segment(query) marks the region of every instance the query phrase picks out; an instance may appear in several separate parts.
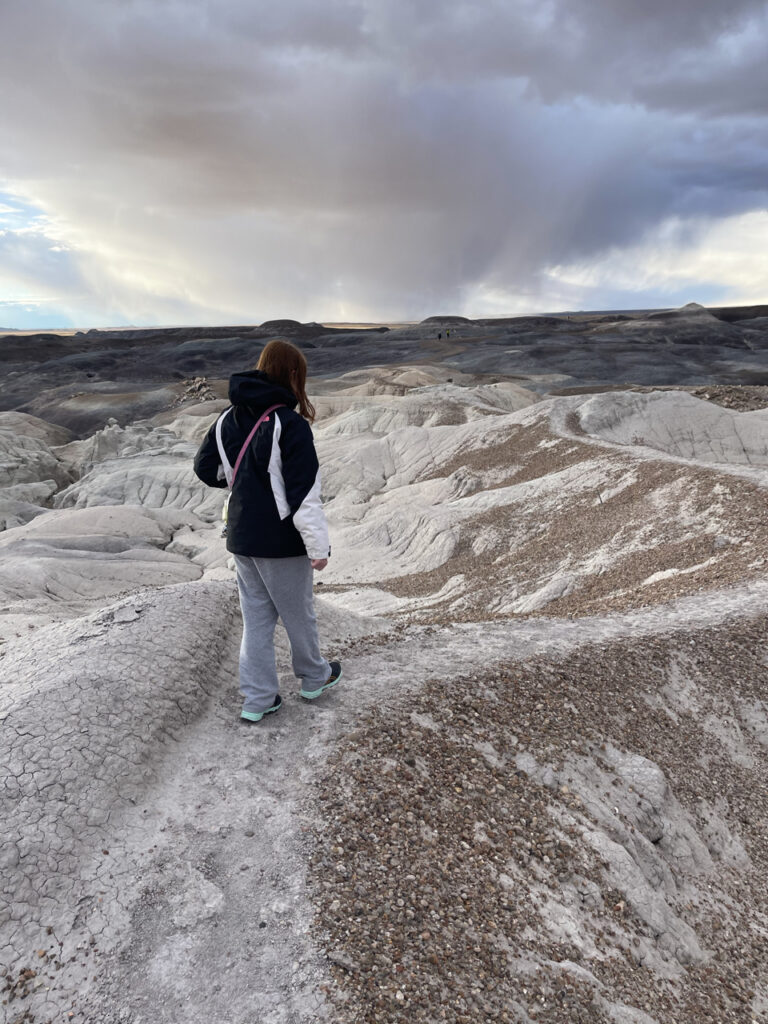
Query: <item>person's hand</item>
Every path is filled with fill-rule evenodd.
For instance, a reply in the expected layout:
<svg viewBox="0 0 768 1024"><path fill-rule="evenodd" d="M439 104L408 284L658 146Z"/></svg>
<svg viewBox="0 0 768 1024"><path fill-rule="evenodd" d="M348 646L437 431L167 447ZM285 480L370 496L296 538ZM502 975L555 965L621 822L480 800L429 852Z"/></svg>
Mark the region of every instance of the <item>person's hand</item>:
<svg viewBox="0 0 768 1024"><path fill-rule="evenodd" d="M321 571L327 566L328 562L327 557L322 559L311 559L311 565L314 570Z"/></svg>

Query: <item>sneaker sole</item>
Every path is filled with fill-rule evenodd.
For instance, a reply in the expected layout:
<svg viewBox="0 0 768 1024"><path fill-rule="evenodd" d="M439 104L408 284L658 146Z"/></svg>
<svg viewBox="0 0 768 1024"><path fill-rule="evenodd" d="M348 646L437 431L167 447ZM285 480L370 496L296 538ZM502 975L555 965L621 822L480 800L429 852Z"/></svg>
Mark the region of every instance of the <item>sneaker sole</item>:
<svg viewBox="0 0 768 1024"><path fill-rule="evenodd" d="M329 689L336 685L342 677L342 672L340 672L336 679L326 684L318 690L308 692L300 691L300 696L306 700L312 700L316 699Z"/></svg>
<svg viewBox="0 0 768 1024"><path fill-rule="evenodd" d="M265 716L279 711L283 704L279 704L260 713L241 712L240 720L242 724L250 725L261 721Z"/></svg>

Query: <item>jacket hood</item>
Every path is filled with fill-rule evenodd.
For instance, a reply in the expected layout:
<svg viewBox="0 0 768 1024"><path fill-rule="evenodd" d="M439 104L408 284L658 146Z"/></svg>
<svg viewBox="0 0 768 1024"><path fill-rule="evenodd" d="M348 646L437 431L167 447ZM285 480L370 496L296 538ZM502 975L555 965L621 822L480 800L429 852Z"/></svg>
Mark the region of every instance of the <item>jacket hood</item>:
<svg viewBox="0 0 768 1024"><path fill-rule="evenodd" d="M229 383L229 399L233 406L244 405L259 413L273 405L281 404L293 409L297 406L298 400L292 392L272 382L266 374L258 370L239 372L231 376Z"/></svg>

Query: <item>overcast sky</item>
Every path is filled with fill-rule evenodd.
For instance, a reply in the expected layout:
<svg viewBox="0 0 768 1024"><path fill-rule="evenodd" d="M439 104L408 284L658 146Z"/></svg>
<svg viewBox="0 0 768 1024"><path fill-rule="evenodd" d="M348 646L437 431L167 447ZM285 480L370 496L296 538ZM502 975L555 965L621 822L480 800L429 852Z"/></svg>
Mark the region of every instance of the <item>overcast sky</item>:
<svg viewBox="0 0 768 1024"><path fill-rule="evenodd" d="M535 311L768 302L768 2L736 0L269 0L0 0L0 327L255 323L275 317L330 321L407 320L445 311L477 316Z"/></svg>

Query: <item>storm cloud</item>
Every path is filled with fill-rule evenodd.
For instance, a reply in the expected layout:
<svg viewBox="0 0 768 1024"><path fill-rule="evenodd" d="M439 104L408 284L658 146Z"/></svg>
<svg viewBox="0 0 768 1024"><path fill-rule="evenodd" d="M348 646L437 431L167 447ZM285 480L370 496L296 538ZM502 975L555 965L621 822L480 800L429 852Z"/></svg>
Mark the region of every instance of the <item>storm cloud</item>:
<svg viewBox="0 0 768 1024"><path fill-rule="evenodd" d="M281 5L249 2L90 0L6 0L0 10L0 189L0 295L55 305L65 319L80 323L256 322L274 316L332 320L408 319L446 310L477 315L537 309L673 304L681 288L697 301L760 301L739 283L738 260L754 259L753 239L742 252L740 237L766 228L760 213L768 206L767 6L756 2L587 0L445 2L389 0L285 0ZM672 248L699 268L699 277L649 271ZM611 262L630 253L639 263L636 288L611 279ZM715 233L730 255L722 273L700 255ZM19 202L36 210L34 224L22 225L6 211Z"/></svg>

